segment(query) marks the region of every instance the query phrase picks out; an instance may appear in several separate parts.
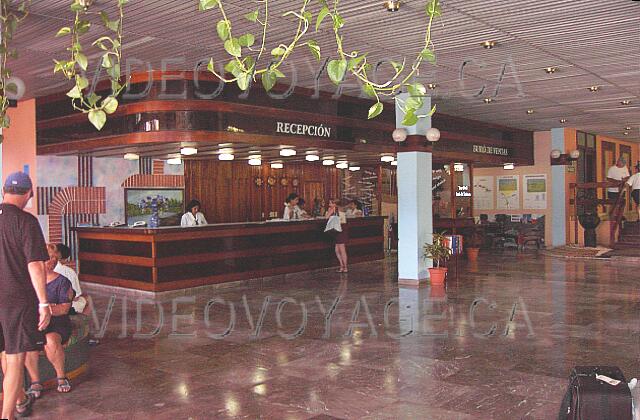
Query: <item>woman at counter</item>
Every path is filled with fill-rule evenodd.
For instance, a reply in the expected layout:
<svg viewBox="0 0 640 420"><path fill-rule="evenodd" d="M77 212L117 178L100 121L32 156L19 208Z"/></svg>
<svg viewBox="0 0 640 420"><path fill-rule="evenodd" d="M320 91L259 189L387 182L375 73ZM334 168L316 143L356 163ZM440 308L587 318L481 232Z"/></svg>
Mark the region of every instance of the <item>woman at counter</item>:
<svg viewBox="0 0 640 420"><path fill-rule="evenodd" d="M348 204L345 210L345 214L347 218L363 217L363 211L362 211L360 203L355 200L351 200Z"/></svg>
<svg viewBox="0 0 640 420"><path fill-rule="evenodd" d="M187 206L187 212L182 216L181 223L181 227L188 227L202 225L206 225L207 221L204 216L200 211L201 203L197 200L191 200Z"/></svg>
<svg viewBox="0 0 640 420"><path fill-rule="evenodd" d="M285 205L284 209L283 218L285 220L294 220L301 219L302 217L301 211L298 205L300 198L297 193L292 193L287 196L285 201Z"/></svg>
<svg viewBox="0 0 640 420"><path fill-rule="evenodd" d="M333 216L339 216L342 229L341 233L337 231L334 239L335 243L335 253L338 259L340 266L339 270L336 272L343 273L348 273L348 258L346 248L346 244L348 240L348 236L346 222L346 217L345 213L340 211L336 200L330 199L328 203L328 206L326 214L326 218L328 219Z"/></svg>

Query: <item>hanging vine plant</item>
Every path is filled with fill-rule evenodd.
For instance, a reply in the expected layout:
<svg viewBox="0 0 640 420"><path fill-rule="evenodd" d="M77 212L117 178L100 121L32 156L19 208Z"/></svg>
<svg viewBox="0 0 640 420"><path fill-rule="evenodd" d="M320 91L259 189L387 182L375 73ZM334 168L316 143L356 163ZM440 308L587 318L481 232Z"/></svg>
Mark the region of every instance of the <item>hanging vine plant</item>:
<svg viewBox="0 0 640 420"><path fill-rule="evenodd" d="M231 59L224 66L225 72L231 74L231 78L217 72L213 58L209 61L208 70L225 83L236 83L241 90L245 91L260 77L263 87L268 91L274 87L278 78L286 77L279 68L296 48L306 46L319 62L322 58L319 44L313 39L303 40L314 20L316 33L326 20L330 21L335 38L338 57L329 61L327 67L328 78L338 86L350 74L362 83L364 93L376 101L369 110L368 119L375 118L383 112L384 106L381 98L394 96L404 88L411 94L405 102L396 97L397 102L405 114L403 125L413 126L422 118L432 115L435 111L435 106L426 114L419 113L424 104L423 97L427 94L424 84L412 82L424 62L435 64L436 56L431 36L433 20L441 15L440 0L428 0L425 7L427 19L424 42L414 61L408 64L405 58L401 63L390 61L394 72L392 77L384 83L372 81L369 74L373 67L367 60L367 52L354 50L349 52L344 50L345 40L343 33L346 23L340 12L340 0L316 0L321 8L315 17L309 9L310 0L301 0L300 8L286 12L282 16L292 18L296 31L290 42L280 44L270 51L271 58L268 65L258 68L259 62L266 50L269 21L269 0L261 0L262 7L246 14L244 18L258 25L260 33L259 47L255 46L256 35L248 33L235 37L232 31L233 26L225 10L224 0L199 0L199 10L204 11L216 9L220 12L221 18L216 25L217 33Z"/></svg>
<svg viewBox="0 0 640 420"><path fill-rule="evenodd" d="M118 8L118 17L112 21L106 12L102 11L98 13L90 11L90 0L73 0L70 7L74 15L73 26L61 28L55 36L70 36L70 45L67 49L70 54L69 60L55 60L54 73L60 72L69 80L74 80L75 84L73 88L67 92L67 96L71 98L71 102L74 109L87 114L89 121L100 131L106 122L108 114L113 114L117 109L119 104L117 98L126 85L121 83L122 36L123 32L124 7L130 0L114 0ZM82 36L90 31L92 24L88 19L91 14L99 14L102 23L111 36L105 35L96 39L91 45L98 48L102 51L99 64L96 71L106 70L110 82L111 92L105 97L96 94L89 86L89 81L86 75L89 68L89 58L85 55L86 50L81 41Z"/></svg>
<svg viewBox="0 0 640 420"><path fill-rule="evenodd" d="M10 119L7 113L9 106L9 96L18 94L17 85L9 80L11 76L11 71L8 67L8 61L13 58L17 58L17 51L11 48L11 44L18 25L21 22L27 17L30 4L30 0L24 0L14 9L11 0L0 0L0 95L0 127L4 129L10 127ZM2 143L3 137L0 133L0 143Z"/></svg>

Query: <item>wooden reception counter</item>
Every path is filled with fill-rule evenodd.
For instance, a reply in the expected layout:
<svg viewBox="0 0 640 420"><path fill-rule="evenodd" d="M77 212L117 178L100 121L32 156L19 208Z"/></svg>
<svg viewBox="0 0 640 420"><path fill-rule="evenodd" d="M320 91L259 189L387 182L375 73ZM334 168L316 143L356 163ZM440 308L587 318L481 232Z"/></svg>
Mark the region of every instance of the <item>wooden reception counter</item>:
<svg viewBox="0 0 640 420"><path fill-rule="evenodd" d="M295 272L337 265L331 238L324 231L326 220L316 220L217 224L186 228L177 227L145 228L77 227L79 272L82 281L147 291L158 292ZM350 263L376 260L384 258L384 216L348 219L349 242L347 243Z"/></svg>

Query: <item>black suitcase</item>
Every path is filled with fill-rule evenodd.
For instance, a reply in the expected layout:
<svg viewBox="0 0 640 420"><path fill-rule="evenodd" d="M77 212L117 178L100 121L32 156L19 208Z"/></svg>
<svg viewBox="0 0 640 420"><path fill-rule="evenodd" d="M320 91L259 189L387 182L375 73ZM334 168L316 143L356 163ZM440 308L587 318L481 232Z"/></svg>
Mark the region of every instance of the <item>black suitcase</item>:
<svg viewBox="0 0 640 420"><path fill-rule="evenodd" d="M573 369L570 379L569 385L561 406L558 418L560 420L632 420L632 397L623 373L618 367L604 366L577 366ZM603 375L621 382L614 386L596 378L596 375Z"/></svg>

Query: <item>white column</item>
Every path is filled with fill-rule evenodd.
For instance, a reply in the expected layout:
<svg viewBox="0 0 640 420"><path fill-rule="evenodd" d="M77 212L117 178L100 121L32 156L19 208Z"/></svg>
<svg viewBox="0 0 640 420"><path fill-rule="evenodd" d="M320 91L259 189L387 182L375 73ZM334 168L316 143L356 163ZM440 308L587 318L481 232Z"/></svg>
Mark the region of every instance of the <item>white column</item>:
<svg viewBox="0 0 640 420"><path fill-rule="evenodd" d="M566 245L566 200L565 171L566 169L564 165L555 165L551 167L551 186L552 216L551 220L544 222L552 224L552 237L550 242L553 247L563 246ZM565 148L565 143L564 128L554 128L551 130L552 140L552 149L556 149L561 150L564 154Z"/></svg>
<svg viewBox="0 0 640 420"><path fill-rule="evenodd" d="M397 177L398 189L398 271L400 283L417 285L428 278L428 267L432 267L432 261L422 259L424 243L431 243L433 230L432 197L432 153L421 150L425 146L416 148L406 147L407 151L401 151L405 146L401 146L398 155ZM396 126L406 128L410 136L415 140L417 136L421 136L420 142L426 143L426 130L431 127L431 117L424 118L415 126L410 127L402 126L401 121L405 118L402 111L396 104ZM424 98L424 106L418 113L427 114L431 107L431 98ZM407 94L402 94L399 99L403 100Z"/></svg>

